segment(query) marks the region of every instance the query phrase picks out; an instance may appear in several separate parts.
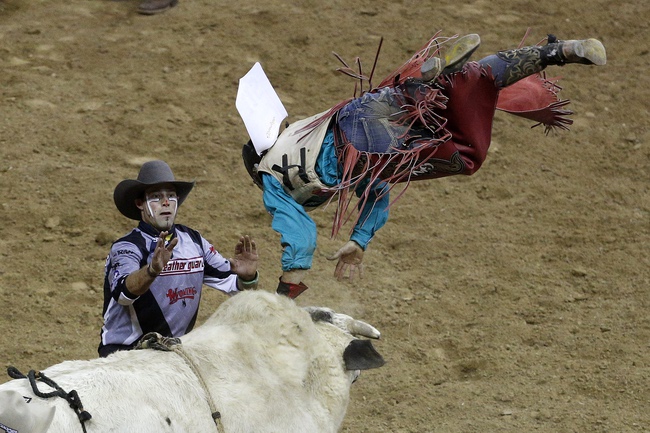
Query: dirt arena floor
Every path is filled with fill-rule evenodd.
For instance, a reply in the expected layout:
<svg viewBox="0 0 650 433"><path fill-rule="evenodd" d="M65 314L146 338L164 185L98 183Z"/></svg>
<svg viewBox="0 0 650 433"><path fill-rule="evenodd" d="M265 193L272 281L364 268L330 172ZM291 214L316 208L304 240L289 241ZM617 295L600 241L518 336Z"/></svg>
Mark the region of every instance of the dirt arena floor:
<svg viewBox="0 0 650 433"><path fill-rule="evenodd" d="M499 112L495 118L492 148L484 167L475 175L412 184L366 252L366 278L353 284L332 279L333 264L325 259L346 239L328 239L333 208L314 211L321 235L313 269L306 282L311 288L296 301L302 305L323 305L368 321L384 333L375 345L388 361L384 368L365 372L354 386L342 432L650 432L650 82L649 27L650 9L646 0L545 2L524 0L428 1L237 1L183 0L167 13L149 17L135 14L137 0L0 0L0 189L2 193L0 237L0 364L26 370L43 368L63 360L95 358L101 320L103 264L111 242L133 227L114 207L112 193L119 180L136 177L139 164L150 159L167 159L179 179L196 179L197 185L179 213L178 221L200 230L227 257L241 233L251 233L261 249L261 288L274 291L279 273L280 246L261 203L261 194L246 175L239 153L248 136L234 104L239 79L259 60L294 121L323 110L353 94L354 81L334 71L339 65L332 51L351 61L359 55L369 71L381 36L384 42L375 77L382 77L401 64L440 28L445 35L479 33L483 42L474 58L517 46L529 27L531 44L551 33L563 39L597 37L608 47L608 64L603 67L572 66L548 68L549 77L562 76L562 97L572 99L574 124L570 130L547 135L527 121ZM225 298L220 292L206 291L199 321L208 316Z"/></svg>

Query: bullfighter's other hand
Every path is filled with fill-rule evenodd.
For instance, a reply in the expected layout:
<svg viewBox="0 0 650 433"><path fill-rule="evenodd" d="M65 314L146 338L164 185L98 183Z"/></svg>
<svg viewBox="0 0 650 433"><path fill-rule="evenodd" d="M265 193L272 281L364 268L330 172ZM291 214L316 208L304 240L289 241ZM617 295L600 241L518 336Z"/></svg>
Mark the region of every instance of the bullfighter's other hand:
<svg viewBox="0 0 650 433"><path fill-rule="evenodd" d="M235 256L229 260L231 264L231 270L237 274L242 280L249 281L254 279L256 275L258 263L258 255L255 241L251 239L249 235L241 236L235 248Z"/></svg>
<svg viewBox="0 0 650 433"><path fill-rule="evenodd" d="M334 275L337 279L348 278L352 281L357 273L359 278L363 278L363 260L364 250L354 241L350 240L343 245L335 254L328 258L328 260L338 260L335 270Z"/></svg>

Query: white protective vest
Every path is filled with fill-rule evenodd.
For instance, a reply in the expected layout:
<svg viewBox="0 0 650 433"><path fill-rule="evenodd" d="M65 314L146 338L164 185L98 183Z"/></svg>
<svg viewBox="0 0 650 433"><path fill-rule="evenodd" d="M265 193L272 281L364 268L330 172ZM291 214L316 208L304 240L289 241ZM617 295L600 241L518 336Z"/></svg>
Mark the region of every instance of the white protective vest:
<svg viewBox="0 0 650 433"><path fill-rule="evenodd" d="M315 170L316 161L329 125L331 116L326 119L315 128L304 131L301 130L317 119L322 117L328 112L323 112L290 124L280 135L274 144L264 155L258 166L258 170L273 175L281 184L286 192L298 203L311 210L320 204L310 207L308 201L315 196L331 195L336 191L321 182Z"/></svg>

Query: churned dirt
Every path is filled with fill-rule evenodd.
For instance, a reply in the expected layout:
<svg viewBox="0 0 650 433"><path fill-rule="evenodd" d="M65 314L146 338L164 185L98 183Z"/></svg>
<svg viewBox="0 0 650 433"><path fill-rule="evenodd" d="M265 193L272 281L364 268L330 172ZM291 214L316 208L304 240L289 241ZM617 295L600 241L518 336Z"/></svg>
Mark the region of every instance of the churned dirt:
<svg viewBox="0 0 650 433"><path fill-rule="evenodd" d="M259 60L294 121L323 110L354 93L354 81L334 71L340 66L332 51L351 62L359 55L369 73L381 36L384 41L375 77L381 78L403 62L440 28L445 35L479 33L483 42L474 58L517 46L529 27L531 45L552 32L562 39L598 37L608 48L608 64L601 68L572 65L547 69L549 77L562 76L563 97L572 99L573 129L547 135L527 121L498 112L490 154L482 169L473 176L413 183L367 251L365 279L352 283L333 280L333 263L325 260L346 238L328 239L333 208L314 211L321 237L306 293L296 300L299 304L327 306L370 322L384 333L375 346L388 360L385 368L364 372L353 388L344 432L650 432L650 148L649 9L646 0L544 2L523 0L427 1L400 0L322 1L183 0L171 11L150 17L135 14L137 0L0 0L0 235L0 364L38 370L63 360L95 358L101 320L103 264L111 242L133 227L113 206L112 193L119 180L135 177L140 163L153 158L167 159L179 179L196 179L197 185L179 213L178 221L200 230L227 257L241 233L250 233L258 241L261 257L261 287L274 291L279 273L280 245L261 202L261 193L247 176L239 155L247 133L234 105L239 79ZM206 291L199 320L208 316L225 297L219 292Z"/></svg>

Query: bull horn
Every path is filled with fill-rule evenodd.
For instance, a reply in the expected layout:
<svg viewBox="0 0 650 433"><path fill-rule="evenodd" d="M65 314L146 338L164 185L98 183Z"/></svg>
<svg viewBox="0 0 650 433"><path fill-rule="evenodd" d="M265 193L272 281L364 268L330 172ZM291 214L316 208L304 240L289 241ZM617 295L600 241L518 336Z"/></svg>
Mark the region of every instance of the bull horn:
<svg viewBox="0 0 650 433"><path fill-rule="evenodd" d="M337 313L330 309L322 307L305 307L305 309L310 315L313 321L324 321L332 324L336 326L340 329L345 330L353 335L376 339L379 339L381 334L376 328L365 322L353 318L345 314Z"/></svg>
<svg viewBox="0 0 650 433"><path fill-rule="evenodd" d="M352 335L357 335L375 339L379 339L381 335L379 331L371 325L365 322L356 319L352 319L348 325L348 329Z"/></svg>

